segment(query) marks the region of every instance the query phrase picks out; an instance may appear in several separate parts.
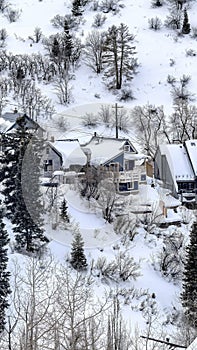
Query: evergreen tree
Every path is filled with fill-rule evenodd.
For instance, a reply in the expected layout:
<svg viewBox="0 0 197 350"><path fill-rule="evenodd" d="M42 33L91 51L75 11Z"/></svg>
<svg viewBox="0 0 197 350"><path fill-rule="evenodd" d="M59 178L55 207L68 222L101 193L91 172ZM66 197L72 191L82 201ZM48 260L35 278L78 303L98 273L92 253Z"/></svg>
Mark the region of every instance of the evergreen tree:
<svg viewBox="0 0 197 350"><path fill-rule="evenodd" d="M73 16L81 16L83 12L82 7L81 0L73 0L72 7L72 12Z"/></svg>
<svg viewBox="0 0 197 350"><path fill-rule="evenodd" d="M17 199L15 196L15 190L14 192L15 186L16 176L18 164L19 150L18 146L19 142L19 139L15 137L11 134L2 134L1 143L3 151L0 158L0 165L1 163L0 172L0 182L3 184L1 193L3 194L4 198L4 203L6 207L6 217L10 219L14 216L15 209Z"/></svg>
<svg viewBox="0 0 197 350"><path fill-rule="evenodd" d="M70 34L69 30L64 32L64 52L66 60L70 61L72 53L73 45L72 36Z"/></svg>
<svg viewBox="0 0 197 350"><path fill-rule="evenodd" d="M59 43L56 37L54 37L52 46L52 50L51 51L54 57L58 57L60 53L60 48Z"/></svg>
<svg viewBox="0 0 197 350"><path fill-rule="evenodd" d="M8 234L6 230L5 229L5 225L2 220L3 218L3 211L1 205L1 201L0 203L0 333L4 330L5 324L5 316L6 310L9 306L8 301L8 296L10 293L10 285L9 280L10 274L7 270L7 264L8 260L7 251L7 245L9 242Z"/></svg>
<svg viewBox="0 0 197 350"><path fill-rule="evenodd" d="M137 66L137 62L134 58L135 53L135 46L131 46L134 40L134 36L128 32L128 26L122 23L118 27L114 25L108 29L106 35L106 39L104 43L103 56L103 63L105 67L105 76L107 79L107 84L109 88L121 89L123 81L123 79L127 80L131 80Z"/></svg>
<svg viewBox="0 0 197 350"><path fill-rule="evenodd" d="M87 268L87 262L86 257L84 253L84 247L83 249L84 243L82 237L80 233L81 232L76 232L72 243L71 258L70 262L73 268L79 271L84 270Z"/></svg>
<svg viewBox="0 0 197 350"><path fill-rule="evenodd" d="M186 250L186 255L185 268L183 280L183 291L181 296L182 302L182 304L185 310L185 315L187 319L192 326L197 327L197 223L196 221L193 225L192 230L190 234L190 242Z"/></svg>
<svg viewBox="0 0 197 350"><path fill-rule="evenodd" d="M42 213L42 208L40 200L39 181L40 172L39 167L39 160L38 149L35 140L32 139L33 135L28 132L25 119L25 115L19 119L20 127L6 139L4 153L2 168L0 173L4 188L2 192L5 197L5 202L12 224L14 225L13 230L15 232L16 248L19 252L25 250L29 252L33 252L39 250L41 242L46 242L48 241L43 234L42 226L43 222L41 217ZM9 154L9 158L6 164L6 155Z"/></svg>
<svg viewBox="0 0 197 350"><path fill-rule="evenodd" d="M184 16L182 28L182 33L185 34L189 34L191 30L190 28L189 19L188 21L188 16L186 8L184 8Z"/></svg>
<svg viewBox="0 0 197 350"><path fill-rule="evenodd" d="M60 209L61 210L60 215L64 222L65 222L69 223L70 221L68 213L68 208L67 203L65 199L66 198L64 198L61 204Z"/></svg>

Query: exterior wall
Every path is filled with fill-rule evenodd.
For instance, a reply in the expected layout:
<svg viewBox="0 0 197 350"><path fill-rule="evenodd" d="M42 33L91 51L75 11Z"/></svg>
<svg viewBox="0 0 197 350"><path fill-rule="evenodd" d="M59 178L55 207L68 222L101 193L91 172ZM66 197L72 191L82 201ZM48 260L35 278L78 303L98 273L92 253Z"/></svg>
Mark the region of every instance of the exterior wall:
<svg viewBox="0 0 197 350"><path fill-rule="evenodd" d="M133 170L135 166L135 161L133 160L125 160L124 163L124 170Z"/></svg>
<svg viewBox="0 0 197 350"><path fill-rule="evenodd" d="M123 171L124 169L124 154L122 154L120 155L105 163L105 166L108 166L112 163L119 163L119 171Z"/></svg>
<svg viewBox="0 0 197 350"><path fill-rule="evenodd" d="M159 149L155 157L154 172L155 178L163 181L165 187L169 189L176 198L178 197L177 191L175 187L174 181L172 176L170 168L165 155L161 155Z"/></svg>
<svg viewBox="0 0 197 350"><path fill-rule="evenodd" d="M62 168L62 161L60 155L57 154L50 146L46 146L43 153L43 159L44 177L51 177L53 172L57 170L61 170Z"/></svg>

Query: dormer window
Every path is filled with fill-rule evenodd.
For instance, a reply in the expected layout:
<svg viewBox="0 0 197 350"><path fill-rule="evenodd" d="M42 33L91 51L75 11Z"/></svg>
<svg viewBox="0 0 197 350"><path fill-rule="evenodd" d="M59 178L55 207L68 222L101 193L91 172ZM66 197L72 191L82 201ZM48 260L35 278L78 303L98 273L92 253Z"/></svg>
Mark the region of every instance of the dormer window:
<svg viewBox="0 0 197 350"><path fill-rule="evenodd" d="M124 151L126 152L130 152L130 145L124 145Z"/></svg>

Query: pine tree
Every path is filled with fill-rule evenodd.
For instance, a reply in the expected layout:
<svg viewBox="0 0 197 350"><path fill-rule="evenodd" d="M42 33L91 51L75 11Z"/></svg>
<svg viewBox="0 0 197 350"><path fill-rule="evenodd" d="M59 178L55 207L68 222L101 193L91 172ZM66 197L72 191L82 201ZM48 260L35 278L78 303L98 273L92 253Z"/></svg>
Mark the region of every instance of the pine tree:
<svg viewBox="0 0 197 350"><path fill-rule="evenodd" d="M184 16L182 28L182 33L185 34L189 34L191 30L190 28L189 19L188 21L188 16L186 8L184 8Z"/></svg>
<svg viewBox="0 0 197 350"><path fill-rule="evenodd" d="M39 250L41 242L46 242L48 241L43 234L42 226L43 222L41 217L42 213L42 208L40 200L39 181L40 172L39 167L39 161L38 150L36 147L36 142L33 142L33 135L28 132L24 116L20 118L20 128L10 135L5 137L4 148L4 154L2 162L2 168L0 172L0 178L3 184L3 189L2 193L4 196L8 215L13 225L14 225L13 230L15 232L16 248L19 252L25 250L29 252L33 252Z"/></svg>
<svg viewBox="0 0 197 350"><path fill-rule="evenodd" d="M183 280L183 291L181 295L182 303L183 306L185 311L185 315L187 319L192 326L197 327L197 223L196 221L193 225L192 230L190 234L190 242L186 250L186 255L185 268Z"/></svg>
<svg viewBox="0 0 197 350"><path fill-rule="evenodd" d="M123 81L123 79L127 80L131 80L138 64L134 56L136 54L135 50L135 46L131 46L134 40L134 36L129 33L128 26L122 23L118 27L114 25L108 29L106 35L106 39L104 43L103 56L103 63L105 67L105 76L107 79L107 84L109 88L121 89Z"/></svg>
<svg viewBox="0 0 197 350"><path fill-rule="evenodd" d="M84 247L83 249L84 243L82 237L80 233L81 232L76 232L72 243L71 258L70 262L73 268L79 271L84 270L87 268L87 262L86 257L84 253Z"/></svg>
<svg viewBox="0 0 197 350"><path fill-rule="evenodd" d="M6 218L12 219L14 214L17 200L15 193L16 176L18 167L18 161L20 152L20 148L19 146L20 142L20 138L14 133L10 134L2 134L2 147L3 151L0 160L1 167L0 168L0 180L2 184L2 189L1 193L3 194L4 198L4 203L6 206Z"/></svg>
<svg viewBox="0 0 197 350"><path fill-rule="evenodd" d="M64 222L65 222L69 223L70 221L68 213L68 208L67 203L65 199L66 198L64 198L61 204L60 209L61 210L60 215Z"/></svg>
<svg viewBox="0 0 197 350"><path fill-rule="evenodd" d="M81 16L83 12L82 7L81 0L73 0L72 7L72 12L73 16Z"/></svg>
<svg viewBox="0 0 197 350"><path fill-rule="evenodd" d="M34 252L39 251L42 244L48 242L48 239L44 236L42 227L43 225L43 220L42 216L43 212L43 207L41 203L41 195L39 187L40 169L39 165L40 163L40 147L39 142L34 136L29 143L25 145L21 144L21 156L18 163L18 168L16 185L15 189L17 198L17 202L13 222L14 226L13 231L15 232L16 248L19 252L25 250L29 252Z"/></svg>
<svg viewBox="0 0 197 350"><path fill-rule="evenodd" d="M59 43L56 37L54 37L51 51L54 57L58 57L60 53L60 48Z"/></svg>
<svg viewBox="0 0 197 350"><path fill-rule="evenodd" d="M3 211L1 205L1 201L0 203L0 333L4 330L5 324L5 317L6 309L7 309L9 305L8 300L8 295L11 293L9 280L10 274L7 270L7 264L8 260L7 251L7 244L9 243L9 239L7 231L5 229L5 225L2 220L3 218Z"/></svg>

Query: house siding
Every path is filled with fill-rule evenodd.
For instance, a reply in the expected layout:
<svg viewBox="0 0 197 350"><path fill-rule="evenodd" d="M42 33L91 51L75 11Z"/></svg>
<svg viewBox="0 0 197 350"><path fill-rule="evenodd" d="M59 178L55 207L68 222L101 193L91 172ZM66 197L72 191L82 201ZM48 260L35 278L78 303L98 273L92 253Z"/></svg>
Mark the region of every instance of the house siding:
<svg viewBox="0 0 197 350"><path fill-rule="evenodd" d="M154 170L155 178L159 179L163 181L165 187L169 189L176 198L178 197L177 191L175 186L173 178L171 172L170 168L165 155L162 155L160 151L158 151L155 158L155 165Z"/></svg>
<svg viewBox="0 0 197 350"><path fill-rule="evenodd" d="M119 163L119 171L123 171L124 169L124 154L122 154L118 156L116 157L115 157L109 161L105 163L105 166L108 166L112 163Z"/></svg>
<svg viewBox="0 0 197 350"><path fill-rule="evenodd" d="M47 177L51 177L53 172L62 168L62 160L60 156L49 146L46 146L43 153L43 158L44 176ZM49 163L52 159L52 165L45 165L46 161Z"/></svg>
<svg viewBox="0 0 197 350"><path fill-rule="evenodd" d="M195 192L196 192L195 187L196 189L195 181L191 180L182 179L176 178L174 178L169 165L166 155L161 153L160 149L158 149L155 156L154 171L155 178L163 181L163 185L164 187L169 189L174 197L178 199L181 195L181 201L183 201L184 197L184 193L190 194L191 192L191 196L192 198L192 192L194 196ZM191 161L189 157L187 158ZM178 163L178 158L177 161Z"/></svg>

